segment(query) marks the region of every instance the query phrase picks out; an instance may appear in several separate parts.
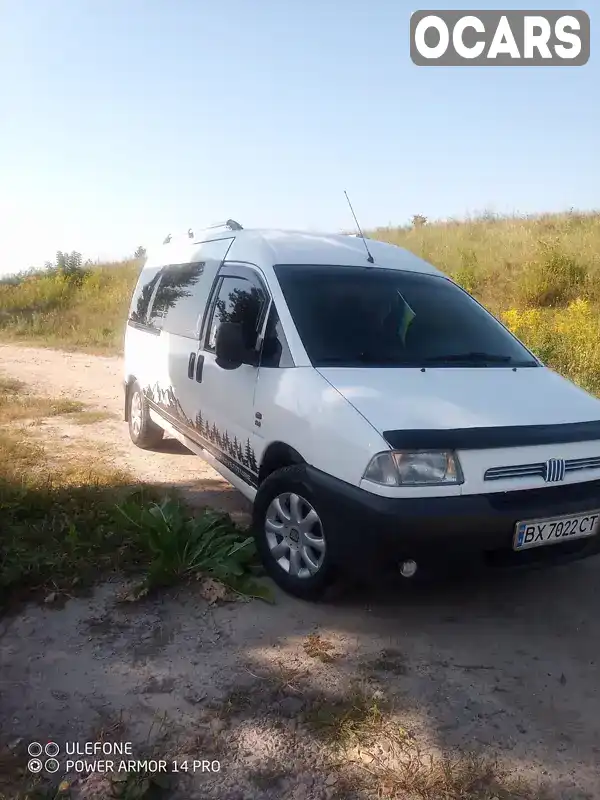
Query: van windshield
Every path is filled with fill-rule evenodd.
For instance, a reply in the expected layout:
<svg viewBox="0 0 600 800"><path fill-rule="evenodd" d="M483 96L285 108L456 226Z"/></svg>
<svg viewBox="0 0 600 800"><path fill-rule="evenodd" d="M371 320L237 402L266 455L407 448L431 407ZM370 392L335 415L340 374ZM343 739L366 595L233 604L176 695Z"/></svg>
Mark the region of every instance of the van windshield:
<svg viewBox="0 0 600 800"><path fill-rule="evenodd" d="M336 366L349 367L534 367L539 365L525 348L490 314L460 288L441 276L387 269L338 266L276 265L275 271L290 312L311 362L316 367Z"/></svg>

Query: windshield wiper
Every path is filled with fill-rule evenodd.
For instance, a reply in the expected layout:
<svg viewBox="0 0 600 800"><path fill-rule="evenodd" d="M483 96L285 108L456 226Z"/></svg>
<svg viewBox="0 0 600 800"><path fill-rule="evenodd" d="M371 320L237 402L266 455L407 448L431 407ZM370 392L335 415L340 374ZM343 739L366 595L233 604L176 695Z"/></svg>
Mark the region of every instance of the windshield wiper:
<svg viewBox="0 0 600 800"><path fill-rule="evenodd" d="M462 353L454 353L426 358L425 361L430 362L455 362L494 363L508 363L513 360L511 356L474 351Z"/></svg>
<svg viewBox="0 0 600 800"><path fill-rule="evenodd" d="M515 361L512 356L475 351L446 354L425 358L402 359L397 357L384 354L378 355L369 351L364 351L353 356L337 357L332 356L316 359L322 367L341 365L347 367L367 366L374 367L394 366L399 367L422 367L427 364L431 365L448 363L485 365L492 364L509 364L514 367L537 366L537 362L532 360L522 361Z"/></svg>

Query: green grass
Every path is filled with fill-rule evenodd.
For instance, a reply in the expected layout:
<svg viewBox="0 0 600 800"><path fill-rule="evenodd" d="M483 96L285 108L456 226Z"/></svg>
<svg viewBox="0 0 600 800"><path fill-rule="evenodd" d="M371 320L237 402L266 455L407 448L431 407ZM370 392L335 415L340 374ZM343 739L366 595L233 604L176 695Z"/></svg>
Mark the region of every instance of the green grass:
<svg viewBox="0 0 600 800"><path fill-rule="evenodd" d="M125 472L103 464L97 450L86 450L84 445L61 454L60 445L39 441L33 428L16 425L18 420L39 420L51 415L79 413L81 405L28 393L20 382L4 378L0 382L0 608L32 593L68 592L94 583L109 571L138 575L138 596L179 581L210 576L237 592L270 599L263 585L255 579L257 560L253 540L226 515L208 511L193 515L176 497L166 497L155 488L141 485Z"/></svg>
<svg viewBox="0 0 600 800"><path fill-rule="evenodd" d="M595 301L600 301L600 291L597 280L600 275L600 213L569 213L531 217L496 217L488 215L469 220L429 224L414 228L379 228L369 235L404 247L429 261L462 284L495 313L514 306L521 308L531 304L545 306L553 302L569 301L584 292L592 296ZM559 285L558 295L554 297L547 293L549 283Z"/></svg>
<svg viewBox="0 0 600 800"><path fill-rule="evenodd" d="M71 280L55 272L35 275L16 285L0 284L0 334L4 340L82 350L104 354L121 353L126 317L130 299L142 262L132 260L113 264L97 265L87 270L82 281Z"/></svg>
<svg viewBox="0 0 600 800"><path fill-rule="evenodd" d="M142 537L150 556L146 575L140 587L142 592L159 587L171 585L187 578L198 576L211 576L226 586L243 594L263 597L268 600L271 595L251 576L257 564L257 556L253 537L245 534L233 523L228 515L207 509L201 514L193 515L175 499L167 499L162 502L145 505L130 501L119 505L117 509L122 518L120 528Z"/></svg>
<svg viewBox="0 0 600 800"><path fill-rule="evenodd" d="M83 413L84 404L78 401L73 401L67 398L50 398L30 393L22 382L0 375L0 425L19 420L54 416L73 413Z"/></svg>

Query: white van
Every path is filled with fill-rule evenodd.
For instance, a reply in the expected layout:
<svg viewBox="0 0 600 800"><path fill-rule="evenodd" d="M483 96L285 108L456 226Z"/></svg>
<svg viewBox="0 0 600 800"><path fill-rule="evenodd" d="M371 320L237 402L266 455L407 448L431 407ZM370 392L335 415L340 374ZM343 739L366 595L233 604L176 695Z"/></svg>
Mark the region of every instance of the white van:
<svg viewBox="0 0 600 800"><path fill-rule="evenodd" d="M376 578L391 570L409 577L418 569L479 564L514 566L575 559L598 553L600 544L600 401L547 368L471 296L431 265L401 248L360 237L243 229L230 220L224 225L168 242L146 261L133 296L125 336L125 415L133 442L144 449L156 446L166 431L205 459L254 504L254 534L267 571L285 590L302 597L317 597L339 570Z"/></svg>

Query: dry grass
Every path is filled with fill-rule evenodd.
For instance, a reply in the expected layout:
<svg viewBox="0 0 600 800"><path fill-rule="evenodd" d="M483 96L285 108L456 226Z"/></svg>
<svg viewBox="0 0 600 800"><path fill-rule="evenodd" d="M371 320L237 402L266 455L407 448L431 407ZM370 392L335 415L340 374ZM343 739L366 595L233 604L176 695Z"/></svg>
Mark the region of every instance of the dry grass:
<svg viewBox="0 0 600 800"><path fill-rule="evenodd" d="M49 398L32 393L21 383L10 378L0 379L0 509L2 529L0 540L0 606L33 592L58 591L67 594L76 586L93 583L108 571L141 572L143 593L186 579L211 577L241 592L270 599L270 593L252 575L256 569L254 541L227 516L206 510L201 514L193 514L175 497L161 497L160 490L142 486L130 475L112 466L108 457L112 454L98 445L69 447L52 435L55 425L46 424L44 434L51 434L48 443L39 440L43 422L62 415L64 419L84 424L105 418L104 413L83 409L83 404L64 399Z"/></svg>
<svg viewBox="0 0 600 800"><path fill-rule="evenodd" d="M307 716L307 722L317 736L329 745L335 748L347 749L353 746L371 746L380 740L383 735L396 737L409 736L393 723L389 708L379 697L374 697L359 689L355 689L348 695L342 698L330 699L313 698Z"/></svg>
<svg viewBox="0 0 600 800"><path fill-rule="evenodd" d="M111 419L118 419L117 415L109 411L95 410L84 410L70 414L69 420L79 425L91 425Z"/></svg>
<svg viewBox="0 0 600 800"><path fill-rule="evenodd" d="M370 785L375 792L374 796L388 800L543 800L550 797L544 788L537 788L511 775L509 771L496 761L472 755L459 755L436 758L421 752L416 746L403 748L403 753L394 766L380 765L375 758L371 764L363 767L370 777Z"/></svg>
<svg viewBox="0 0 600 800"><path fill-rule="evenodd" d="M133 538L120 532L116 524L115 504L133 492L139 492L139 502L144 502L145 494L126 473L89 459L81 458L71 462L57 460L57 449L52 447L51 456L39 439L26 430L9 430L4 427L0 429L0 507L2 515L2 538L0 542L0 606L33 593L59 590L69 592L75 587L96 581L99 575L109 570L138 566L143 551Z"/></svg>
<svg viewBox="0 0 600 800"><path fill-rule="evenodd" d="M330 663L335 660L334 645L330 642L324 639L318 634L310 634L303 643L303 648L306 654L311 657L326 663Z"/></svg>
<svg viewBox="0 0 600 800"><path fill-rule="evenodd" d="M600 213L569 213L525 218L499 218L488 216L463 222L448 222L407 229L379 229L371 235L405 247L428 260L451 276L513 330L519 338L549 366L589 391L600 395Z"/></svg>
<svg viewBox="0 0 600 800"><path fill-rule="evenodd" d="M83 403L63 398L50 398L34 394L21 382L8 377L0 377L0 426L8 423L26 419L37 419L76 412L80 412L84 407Z"/></svg>
<svg viewBox="0 0 600 800"><path fill-rule="evenodd" d="M383 649L377 657L367 662L362 666L369 672L374 672L389 673L395 675L405 675L408 671L406 657L398 651L393 649Z"/></svg>
<svg viewBox="0 0 600 800"><path fill-rule="evenodd" d="M56 273L33 276L16 285L0 284L0 329L3 340L14 341L108 354L121 352L124 327L130 298L141 267L141 262L133 260L114 264L99 265L91 268L81 282L71 281Z"/></svg>
<svg viewBox="0 0 600 800"><path fill-rule="evenodd" d="M378 228L367 235L400 245L423 257L454 278L497 316L540 310L536 323L520 326L519 335L550 366L594 392L600 392L600 353L597 321L600 304L600 213L572 213L523 217L498 217L488 213L474 219L429 223L415 227ZM141 266L140 261L126 261L119 264L98 265L89 269L81 279L70 280L56 273L32 276L16 285L0 284L0 334L2 339L103 353L121 353L128 304ZM562 332L557 331L555 316L560 311L568 323L569 305L580 300L588 302L590 311L582 327L567 324ZM559 338L558 349L552 343Z"/></svg>
<svg viewBox="0 0 600 800"><path fill-rule="evenodd" d="M546 303L547 282L566 277L567 284L566 300L573 299L572 290L584 288L600 300L597 281L600 271L600 213L568 213L525 217L498 217L488 214L470 220L433 223L415 228L380 228L369 235L406 248L429 261L477 295L495 313L513 305L520 307L540 301Z"/></svg>
<svg viewBox="0 0 600 800"><path fill-rule="evenodd" d="M348 697L337 699L315 698L307 716L309 726L326 748L332 769L339 772L350 796L350 787L366 796L388 800L543 800L550 797L545 791L517 778L507 769L495 760L468 753L434 754L427 748L422 748L419 743L402 725L398 715L390 705L358 689Z"/></svg>

